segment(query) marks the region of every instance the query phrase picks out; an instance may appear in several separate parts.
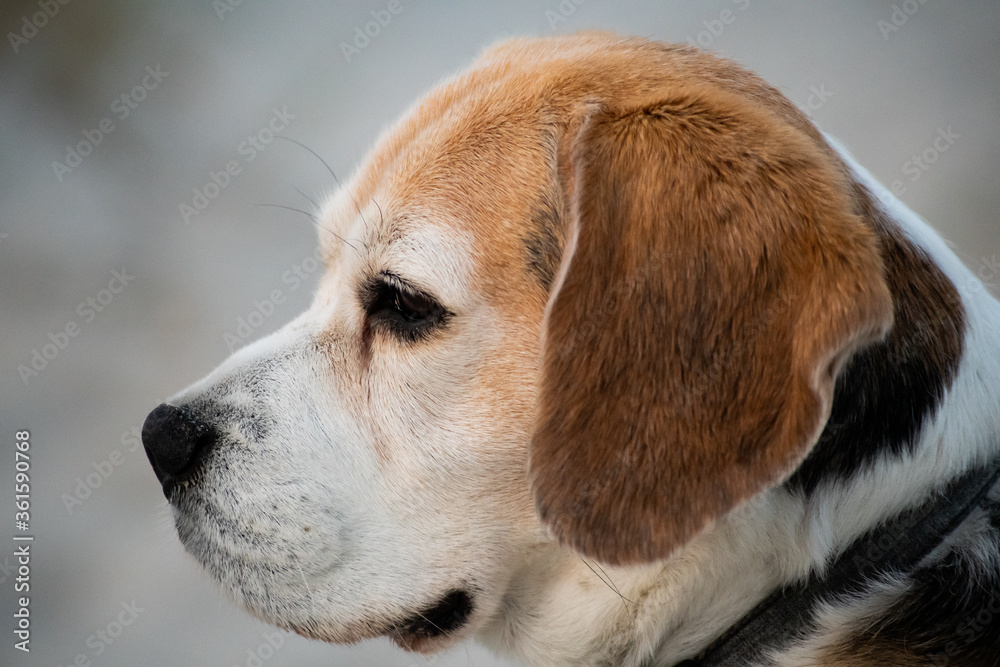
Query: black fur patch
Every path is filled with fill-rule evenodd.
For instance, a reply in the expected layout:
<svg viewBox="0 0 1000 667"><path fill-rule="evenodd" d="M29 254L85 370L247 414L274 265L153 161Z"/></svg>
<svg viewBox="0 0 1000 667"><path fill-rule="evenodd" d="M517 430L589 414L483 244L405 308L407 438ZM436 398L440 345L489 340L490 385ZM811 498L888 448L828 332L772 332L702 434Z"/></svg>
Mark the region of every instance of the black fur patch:
<svg viewBox="0 0 1000 667"><path fill-rule="evenodd" d="M858 632L838 651L850 664L898 666L921 665L965 667L997 667L1000 663L1000 533L992 529L984 534L985 548L951 553L937 564L917 570L912 576L909 588L877 622L864 621L864 630ZM995 517L1000 511L995 503L988 511ZM984 553L991 554L986 561L978 560Z"/></svg>
<svg viewBox="0 0 1000 667"><path fill-rule="evenodd" d="M889 219L872 205L867 193L862 191L859 195L865 198L862 214L875 225L881 239L881 251L886 264L887 280L894 302L894 326L886 339L857 353L838 378L831 415L813 451L786 484L789 489L810 493L822 482L831 478L848 478L883 455L911 451L926 420L932 418L946 390L953 382L964 348L965 315L961 300L954 286L926 254L902 236Z"/></svg>
<svg viewBox="0 0 1000 667"><path fill-rule="evenodd" d="M463 590L453 590L446 594L440 601L416 614L394 628L396 630L410 636L425 638L431 638L443 636L460 628L466 623L474 608L473 601L469 593Z"/></svg>
<svg viewBox="0 0 1000 667"><path fill-rule="evenodd" d="M537 278L542 287L548 292L551 288L561 259L561 246L559 234L562 219L560 199L551 194L543 197L533 208L530 225L530 232L524 240L528 267Z"/></svg>
<svg viewBox="0 0 1000 667"><path fill-rule="evenodd" d="M987 514L994 529L1000 533L1000 499L998 501L991 503L987 509Z"/></svg>

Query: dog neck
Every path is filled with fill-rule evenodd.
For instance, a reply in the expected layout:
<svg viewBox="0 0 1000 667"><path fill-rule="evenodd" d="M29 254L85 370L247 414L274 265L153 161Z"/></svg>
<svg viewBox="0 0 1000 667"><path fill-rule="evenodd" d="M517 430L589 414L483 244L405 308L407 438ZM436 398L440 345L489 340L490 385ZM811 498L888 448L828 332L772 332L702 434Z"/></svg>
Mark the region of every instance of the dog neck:
<svg viewBox="0 0 1000 667"><path fill-rule="evenodd" d="M817 607L825 601L863 595L872 581L887 573L900 574L912 573L924 559L946 540L974 509L979 508L1000 477L1000 455L985 466L975 468L954 480L920 506L904 513L870 531L854 543L821 573L813 573L808 580L776 591L726 632L695 659L685 661L678 667L738 667L764 660L770 652L781 649L810 626Z"/></svg>

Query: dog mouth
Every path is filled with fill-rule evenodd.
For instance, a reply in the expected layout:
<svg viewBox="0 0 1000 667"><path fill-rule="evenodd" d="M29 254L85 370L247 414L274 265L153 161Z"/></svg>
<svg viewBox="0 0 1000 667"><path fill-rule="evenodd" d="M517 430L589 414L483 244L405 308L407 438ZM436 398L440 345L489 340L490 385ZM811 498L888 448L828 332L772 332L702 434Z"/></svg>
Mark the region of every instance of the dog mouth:
<svg viewBox="0 0 1000 667"><path fill-rule="evenodd" d="M162 491L165 497L171 504L176 506L180 500L180 496L194 486L198 485L204 473L204 465L199 465L181 475L164 474L160 480Z"/></svg>
<svg viewBox="0 0 1000 667"><path fill-rule="evenodd" d="M453 589L445 594L434 603L390 625L385 632L401 648L411 651L421 651L429 649L438 641L451 636L466 626L475 609L472 593L464 589Z"/></svg>
<svg viewBox="0 0 1000 667"><path fill-rule="evenodd" d="M266 621L310 639L340 644L352 644L362 640L386 637L402 649L410 652L431 653L444 649L458 639L456 635L469 625L470 620L476 609L472 592L465 589L452 589L443 595L435 602L390 622L361 619L343 624L331 624L320 619L310 618L286 619L279 615L264 614L248 606L248 611Z"/></svg>

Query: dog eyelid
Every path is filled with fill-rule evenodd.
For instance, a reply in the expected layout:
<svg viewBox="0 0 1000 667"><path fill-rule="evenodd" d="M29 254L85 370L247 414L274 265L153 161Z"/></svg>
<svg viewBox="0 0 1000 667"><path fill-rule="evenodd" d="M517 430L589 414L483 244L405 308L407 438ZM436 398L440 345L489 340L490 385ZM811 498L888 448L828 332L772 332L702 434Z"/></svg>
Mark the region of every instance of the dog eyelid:
<svg viewBox="0 0 1000 667"><path fill-rule="evenodd" d="M444 324L453 314L444 307L436 298L424 291L415 287L397 275L386 271L382 271L370 279L361 289L361 303L365 313L365 328L382 327L398 338L409 341L415 341L427 335Z"/></svg>

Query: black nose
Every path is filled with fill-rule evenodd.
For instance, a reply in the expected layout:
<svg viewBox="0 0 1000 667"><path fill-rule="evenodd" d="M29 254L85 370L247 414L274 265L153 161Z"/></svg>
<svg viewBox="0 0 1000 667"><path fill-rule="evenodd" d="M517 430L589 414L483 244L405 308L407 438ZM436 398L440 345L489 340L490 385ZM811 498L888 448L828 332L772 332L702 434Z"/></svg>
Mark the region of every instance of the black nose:
<svg viewBox="0 0 1000 667"><path fill-rule="evenodd" d="M217 434L209 425L199 420L183 409L166 404L160 404L147 416L142 429L142 441L148 457L168 499L177 479L193 467L199 456L208 450L216 440Z"/></svg>

